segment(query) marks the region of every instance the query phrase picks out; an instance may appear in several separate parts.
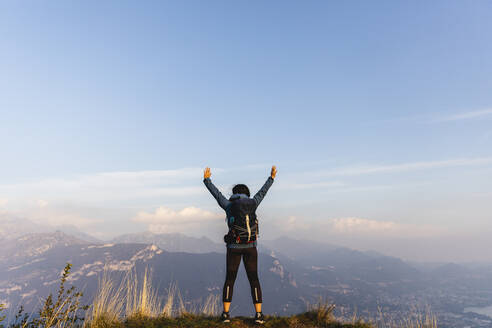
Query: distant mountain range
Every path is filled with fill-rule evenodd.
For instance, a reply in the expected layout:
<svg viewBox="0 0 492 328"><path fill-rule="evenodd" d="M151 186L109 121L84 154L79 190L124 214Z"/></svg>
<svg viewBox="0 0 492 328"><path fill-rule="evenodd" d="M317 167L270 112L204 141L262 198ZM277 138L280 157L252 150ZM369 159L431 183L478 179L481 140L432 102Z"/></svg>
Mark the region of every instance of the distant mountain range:
<svg viewBox="0 0 492 328"><path fill-rule="evenodd" d="M0 212L0 241L3 239L13 239L31 233L47 233L56 231L60 231L91 243L102 243L102 241L86 233L81 231L76 227L72 225L64 225L52 226L44 224L38 224L26 218Z"/></svg>
<svg viewBox="0 0 492 328"><path fill-rule="evenodd" d="M479 306L492 301L492 266L465 267L459 264L434 264L428 268L422 263L418 268L400 259L373 252L364 252L317 242L282 237L274 240L259 242L259 275L264 290L265 312L283 315L301 311L321 297L336 303L339 315L350 313L357 308L360 315L375 316L379 307L385 307L387 313L394 311L395 315L402 313L412 304L427 304L440 313L448 313L458 324L457 314L466 306ZM87 303L92 299L103 270L110 273L118 279L131 269L141 274L147 267L153 271L153 283L161 295L167 295L166 289L172 283L176 283L187 304L196 304L211 294L220 295L225 274L224 244L216 243L205 237L198 238L177 234L154 234L149 232L122 235L108 243L84 239L84 234L76 231L76 236L60 231L52 232L30 233L19 236L0 239L2 250L0 254L0 302L8 305L11 316L22 303L28 311L39 306L39 299L57 288L61 270L68 261L74 265L69 282L84 290ZM236 285L233 308L234 315L251 313L250 291L245 273L241 267ZM0 222L1 232L6 230L4 222Z"/></svg>
<svg viewBox="0 0 492 328"><path fill-rule="evenodd" d="M49 232L53 230L49 227L46 227L42 225L39 225L27 219L0 212L0 240L5 239L17 238L18 237L29 233L40 232Z"/></svg>
<svg viewBox="0 0 492 328"><path fill-rule="evenodd" d="M8 254L0 258L0 302L6 303L12 308L22 304L29 311L38 305L39 297L55 291L61 271L67 262L73 263L73 272L70 277L69 282L84 289L88 302L94 294L98 279L104 270L115 273L123 273L133 269L142 274L145 268L151 268L153 273L153 281L160 295L167 295L166 288L175 282L187 303L195 303L211 294L221 294L225 269L224 254L214 253L197 254L165 251L156 246L140 243L98 244L94 245L60 232L55 233L31 234L11 240L7 243ZM291 275L278 259L261 253L259 260L264 293L275 296L266 307L270 312L293 312L301 311L305 305L298 297L297 289ZM241 305L235 312L244 314L250 312L251 304L249 286L243 271L238 278L234 305Z"/></svg>
<svg viewBox="0 0 492 328"><path fill-rule="evenodd" d="M33 259L38 258L50 250L54 248L88 244L88 242L66 234L60 231L57 231L53 233L32 233L19 237L10 239L3 242L2 249L3 250L0 254L0 263L22 263L27 259Z"/></svg>
<svg viewBox="0 0 492 328"><path fill-rule="evenodd" d="M139 233L127 234L116 237L110 243L136 243L153 244L164 250L171 252L203 253L218 252L223 253L225 252L225 248L224 244L216 243L206 237L197 238L193 237L190 237L180 233L167 233L157 234L150 232L143 232Z"/></svg>

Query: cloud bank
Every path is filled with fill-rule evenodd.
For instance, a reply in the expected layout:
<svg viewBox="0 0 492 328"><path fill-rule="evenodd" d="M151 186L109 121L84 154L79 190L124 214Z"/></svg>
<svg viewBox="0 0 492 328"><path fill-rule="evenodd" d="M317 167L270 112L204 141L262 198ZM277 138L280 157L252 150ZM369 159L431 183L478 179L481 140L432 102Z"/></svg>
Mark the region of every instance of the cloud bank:
<svg viewBox="0 0 492 328"><path fill-rule="evenodd" d="M430 225L416 225L400 223L392 221L382 221L356 217L336 218L314 221L308 221L291 215L287 220L277 220L275 223L278 229L286 233L290 233L296 231L303 235L317 238L325 236L345 236L353 236L378 239L392 237L392 238L437 237L443 233L442 229L438 227Z"/></svg>
<svg viewBox="0 0 492 328"><path fill-rule="evenodd" d="M223 222L224 215L212 212L195 207L187 207L177 211L163 206L161 206L153 212L140 211L133 220L135 222L144 223L148 225L148 230L157 233L172 233L181 232L194 234L206 231L210 229L210 225L216 225Z"/></svg>
<svg viewBox="0 0 492 328"><path fill-rule="evenodd" d="M366 250L377 251L383 254L416 261L451 262L492 261L492 254L485 251L490 248L490 239L491 229L483 229L483 231L467 230L452 230L444 226L427 224L408 224L385 220L375 220L355 217L333 218L313 222L297 217L290 217L284 220L277 219L264 235L270 239L271 231L275 231L282 235L287 235L295 238L318 241L360 250Z"/></svg>
<svg viewBox="0 0 492 328"><path fill-rule="evenodd" d="M393 255L431 254L431 251L416 249L432 242L445 245L449 248L441 248L441 255L456 246L456 242L443 242L451 233L438 223L462 218L470 220L465 223L454 224L466 228L474 221L475 232L485 230L475 226L484 221L483 215L490 207L486 197L476 192L465 194L457 189L449 188L444 192L453 194L447 198L441 197L442 187L433 186L434 181L425 180L426 188L405 188L406 181L400 182L393 179L395 174L412 177L412 183L420 183L411 172L447 168L479 168L483 171L491 172L492 156L376 165L357 165L327 168L315 171L286 171L274 185L268 200L261 208L261 218L284 216L275 223L270 219L261 222L263 229L262 237L270 239L282 234L294 234L300 238L312 239L360 249L373 249ZM55 225L72 224L100 238L111 238L118 234L146 229L156 232L180 232L196 236L206 235L218 241L225 232L224 213L218 207L201 182L202 168L183 168L172 170L159 170L128 172L108 172L42 180L0 186L0 208L38 223ZM388 211L373 210L371 195L378 197L397 196ZM238 174L239 167L232 170L214 169L214 173L221 172L220 178L227 181ZM474 238L455 236L461 245L473 245ZM256 172L248 176L241 168L241 173L260 186L264 180L256 179ZM428 218L430 224L420 225L412 224L414 215L419 217L419 223ZM468 207L476 210L482 217L470 217ZM432 247L434 259L439 258L438 247ZM379 217L394 217L394 220L373 220ZM474 249L469 248L469 254L481 254ZM329 217L317 220L321 212ZM356 210L351 213L346 210L352 206ZM454 180L461 175L457 174L450 177ZM360 217L355 213L360 213L368 217ZM487 192L487 184L481 188ZM254 170L254 166L243 170ZM465 170L456 170L456 174ZM392 188L391 194L386 189ZM463 195L469 196L465 201Z"/></svg>

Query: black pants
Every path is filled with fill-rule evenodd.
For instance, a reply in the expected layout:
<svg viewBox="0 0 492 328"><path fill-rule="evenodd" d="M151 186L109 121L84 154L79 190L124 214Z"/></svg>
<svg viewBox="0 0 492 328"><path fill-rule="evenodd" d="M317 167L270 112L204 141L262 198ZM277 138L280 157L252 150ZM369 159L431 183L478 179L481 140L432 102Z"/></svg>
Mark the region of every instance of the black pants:
<svg viewBox="0 0 492 328"><path fill-rule="evenodd" d="M223 290L223 302L231 302L233 293L233 288L234 284L242 257L251 288L251 292L253 303L262 303L262 295L257 270L257 261L258 255L256 247L252 247L250 248L227 248L227 256L226 260L227 264L227 269L226 278Z"/></svg>

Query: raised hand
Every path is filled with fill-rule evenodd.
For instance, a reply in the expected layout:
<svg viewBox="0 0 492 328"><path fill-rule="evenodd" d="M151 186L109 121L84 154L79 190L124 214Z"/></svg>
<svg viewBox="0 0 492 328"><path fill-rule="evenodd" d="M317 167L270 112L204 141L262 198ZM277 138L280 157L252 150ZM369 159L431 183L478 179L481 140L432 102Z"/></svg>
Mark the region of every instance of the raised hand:
<svg viewBox="0 0 492 328"><path fill-rule="evenodd" d="M273 167L272 165L271 174L271 178L274 179L277 173L277 170L275 164Z"/></svg>
<svg viewBox="0 0 492 328"><path fill-rule="evenodd" d="M209 167L206 167L204 171L204 179L210 178L211 176L211 171Z"/></svg>

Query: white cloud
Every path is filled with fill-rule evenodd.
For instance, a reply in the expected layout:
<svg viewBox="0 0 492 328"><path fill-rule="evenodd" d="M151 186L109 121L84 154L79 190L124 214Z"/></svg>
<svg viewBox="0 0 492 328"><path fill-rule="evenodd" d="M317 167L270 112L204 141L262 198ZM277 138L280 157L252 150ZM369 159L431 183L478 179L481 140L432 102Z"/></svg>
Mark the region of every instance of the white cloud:
<svg viewBox="0 0 492 328"><path fill-rule="evenodd" d="M212 204L210 198L202 182L203 168L180 168L182 169L167 170L107 172L66 177L45 179L5 185L0 184L0 195L9 195L9 208L19 215L27 217L39 223L56 225L63 224L72 224L79 228L89 227L92 232L96 229L109 231L113 233L127 232L136 226L131 220L137 211L146 208L154 208L165 199L170 204L181 206L191 203L200 204L201 198ZM188 209L178 213L183 216L189 213L200 218L208 217L203 213ZM152 229L162 229L167 223L158 222L153 224ZM118 221L122 223L117 227L109 228L110 222ZM218 168L214 168L213 173L222 173L228 171ZM181 225L175 223L176 227L166 227L166 229L178 230ZM163 210L159 210L157 214L164 218ZM0 210L6 202L0 203ZM237 167L233 170L241 169ZM116 217L118 211L119 218ZM106 222L104 226L100 224ZM146 216L142 214L141 218Z"/></svg>
<svg viewBox="0 0 492 328"><path fill-rule="evenodd" d="M46 207L41 207L38 211L34 210L23 211L22 214L29 218L29 219L38 224L53 226L56 226L69 224L81 229L96 226L101 224L105 221L103 219L95 218L91 218L85 217L75 212L67 211L60 209L53 208L49 209Z"/></svg>
<svg viewBox="0 0 492 328"><path fill-rule="evenodd" d="M76 201L96 203L104 203L164 197L178 197L203 194L203 186L201 186L201 169L184 168L175 170L125 172L110 172L62 178L47 179L25 183L6 185L0 185L0 193L8 195L19 200L26 200L39 199L39 195L43 195L43 201L51 204Z"/></svg>
<svg viewBox="0 0 492 328"><path fill-rule="evenodd" d="M180 168L182 169L160 170L136 171L105 172L94 175L92 178L97 180L102 179L106 182L111 181L118 184L123 183L137 183L159 181L163 179L167 180L172 179L195 179L201 176L202 172L202 168Z"/></svg>
<svg viewBox="0 0 492 328"><path fill-rule="evenodd" d="M324 181L320 182L302 183L285 183L281 181L280 180L276 189L285 190L295 190L316 189L320 189L335 188L342 187L346 186L346 184L342 182L338 181Z"/></svg>
<svg viewBox="0 0 492 328"><path fill-rule="evenodd" d="M329 220L329 228L336 234L341 234L364 235L367 237L373 237L378 238L383 236L386 237L398 238L417 237L432 237L440 235L445 232L443 229L437 226L400 223L392 221L371 220L363 218L350 217L348 218L340 218Z"/></svg>
<svg viewBox="0 0 492 328"><path fill-rule="evenodd" d="M441 118L439 121L451 121L462 120L473 119L482 117L487 116L492 116L492 109L483 109L485 110L470 111L447 116Z"/></svg>
<svg viewBox="0 0 492 328"><path fill-rule="evenodd" d="M291 216L286 220L282 220L281 223L281 229L286 232L303 231L305 231L311 228L311 225L307 223L295 216Z"/></svg>
<svg viewBox="0 0 492 328"><path fill-rule="evenodd" d="M43 208L47 206L48 206L48 202L44 200L41 199L37 201L37 205L41 208Z"/></svg>
<svg viewBox="0 0 492 328"><path fill-rule="evenodd" d="M279 230L288 233L296 231L307 236L315 237L326 236L341 238L349 236L360 236L366 238L374 238L389 237L400 238L413 237L436 236L444 232L439 227L427 225L416 225L399 223L392 221L372 220L364 218L351 217L343 218L334 218L320 221L304 220L301 218L292 216L285 220L277 220L276 224Z"/></svg>
<svg viewBox="0 0 492 328"><path fill-rule="evenodd" d="M4 185L0 184L0 194L4 194L17 200L37 200L41 194L43 199L53 205L60 202L81 201L85 203L103 203L116 202L155 199L165 197L187 197L201 195L205 192L202 183L203 169L195 167L164 170L129 171L106 172L59 178L52 178L35 181ZM252 165L226 170L219 168L214 168L212 173L221 173L243 169L248 170L257 166Z"/></svg>
<svg viewBox="0 0 492 328"><path fill-rule="evenodd" d="M441 168L450 167L473 166L492 164L492 157L484 157L482 158L467 158L436 161L426 161L405 163L388 165L379 165L359 166L345 167L328 170L313 172L312 175L321 176L351 176L382 173L400 172L420 170Z"/></svg>
<svg viewBox="0 0 492 328"><path fill-rule="evenodd" d="M445 227L425 224L408 224L385 220L374 220L355 217L335 218L315 221L298 217L290 217L286 220L281 219L274 221L272 227L268 222L264 222L263 230L268 239L272 239L281 235L288 235L298 239L303 239L315 241L361 250L370 250L393 256L416 260L449 261L462 260L471 258L470 254L475 255L477 247L468 247L467 252L463 251L463 247L449 241L454 240L469 240L465 244L469 245L470 238L464 238L461 232L451 231ZM446 247L442 246L442 242L446 244ZM477 257L481 256L479 251Z"/></svg>
<svg viewBox="0 0 492 328"><path fill-rule="evenodd" d="M195 235L204 235L211 229L217 232L224 229L224 216L201 183L202 168L185 168L173 170L125 172L110 172L59 179L52 179L13 185L0 185L0 195L9 197L8 208L20 215L30 218L40 223L46 222L54 225L65 224L73 224L80 228L89 227L91 231L106 230L110 233L117 233L130 231L139 225L134 223L141 222L154 231L170 231L187 233L196 227ZM389 185L346 184L351 180L343 177L441 168L450 167L483 166L492 164L492 157L483 157L391 164L343 167L303 173L296 172L286 173L285 177L276 182L272 192L285 196L292 190L300 190L312 193L308 196L295 196L296 207L305 206L309 213L317 214L312 205L324 200L325 194L318 196L317 191L342 193L352 193L390 188L395 186ZM428 234L436 230L389 221L385 222L356 218L343 218L327 220L320 223L307 223L299 217L290 217L283 222L285 231L304 231L306 236L317 236L321 239L323 234L330 233L332 237L353 235L372 236L386 236L423 235ZM269 204L279 207L292 206L291 198L274 197ZM218 214L195 207L190 207L180 210L170 209L183 208L190 203L222 214ZM347 198L353 194L336 196L347 204ZM286 217L293 214L301 215L305 212L289 211ZM164 200L170 208L158 207ZM359 201L353 197L350 201L356 206ZM364 213L368 216L375 215L373 211ZM0 209L7 203L0 200ZM274 215L266 208L265 214ZM114 222L119 222L117 227L112 226ZM141 208L147 210L136 214ZM457 207L454 203L450 211ZM202 229L203 225L208 225L207 229ZM258 185L264 182L258 179ZM422 214L416 209L415 214Z"/></svg>
<svg viewBox="0 0 492 328"><path fill-rule="evenodd" d="M47 179L35 182L17 185L13 186L31 187L32 189L45 188L64 190L69 189L83 189L87 188L98 189L102 188L107 189L114 189L128 187L137 187L162 186L163 184L170 185L192 178L199 179L201 173L199 168L183 168L174 170L148 171L120 172L107 172L76 176L71 178L57 179Z"/></svg>
<svg viewBox="0 0 492 328"><path fill-rule="evenodd" d="M37 200L42 194L42 201L39 206L46 202L53 206L61 203L80 202L85 204L111 206L119 206L123 203L131 207L147 206L158 203L164 196L170 201L193 197L197 198L204 195L205 191L201 182L202 168L181 168L183 169L125 172L109 172L76 176L70 178L52 179L9 185L0 185L0 193L16 199L16 203L27 200ZM341 177L432 169L450 167L476 166L492 164L492 156L481 158L467 158L436 161L425 161L395 164L371 165L342 167L311 172L296 173L296 179L279 180L277 189L284 190L332 189L340 190L345 189L352 190L353 186L349 186L343 181L332 180L324 181L320 178ZM0 200L0 206L5 206L5 201ZM220 172L225 170L219 169L214 169Z"/></svg>
<svg viewBox="0 0 492 328"><path fill-rule="evenodd" d="M337 233L375 233L373 232L382 233L393 232L399 229L399 226L395 222L387 221L380 221L372 220L361 218L357 218L343 218L333 219L331 222L332 229Z"/></svg>
<svg viewBox="0 0 492 328"><path fill-rule="evenodd" d="M195 207L187 207L178 211L162 206L150 213L143 211L138 213L136 217L132 220L136 222L147 223L150 231L161 233L164 232L185 232L187 231L192 233L195 231L189 231L189 229L193 229L198 230L202 227L210 224L219 223L223 223L221 219L223 219L225 215L215 213Z"/></svg>
<svg viewBox="0 0 492 328"><path fill-rule="evenodd" d="M7 205L8 201L8 199L2 198L0 198L0 207L5 207Z"/></svg>

